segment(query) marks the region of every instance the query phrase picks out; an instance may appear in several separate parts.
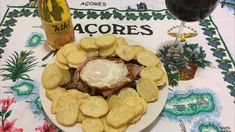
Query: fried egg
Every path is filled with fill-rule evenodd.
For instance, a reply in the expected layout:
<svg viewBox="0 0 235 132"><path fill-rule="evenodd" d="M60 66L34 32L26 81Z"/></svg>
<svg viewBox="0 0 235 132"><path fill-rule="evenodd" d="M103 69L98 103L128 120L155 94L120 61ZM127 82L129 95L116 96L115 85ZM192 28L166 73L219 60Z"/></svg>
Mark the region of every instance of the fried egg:
<svg viewBox="0 0 235 132"><path fill-rule="evenodd" d="M82 69L80 73L80 78L81 76L82 81L86 82L89 86L94 87L98 89L110 89L116 86L117 85L121 84L124 82L128 82L131 80L127 77L128 73L128 70L126 66L123 62L115 61L116 60L101 59L97 59L95 60L89 61Z"/></svg>

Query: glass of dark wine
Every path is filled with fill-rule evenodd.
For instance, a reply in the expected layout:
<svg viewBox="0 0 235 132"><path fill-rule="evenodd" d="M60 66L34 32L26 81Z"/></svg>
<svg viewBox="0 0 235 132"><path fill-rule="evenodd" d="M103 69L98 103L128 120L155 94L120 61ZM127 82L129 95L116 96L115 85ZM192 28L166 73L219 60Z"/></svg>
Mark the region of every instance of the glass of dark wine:
<svg viewBox="0 0 235 132"><path fill-rule="evenodd" d="M174 45L179 46L180 38L181 34L186 22L193 22L201 20L209 16L216 7L219 2L219 0L165 0L165 2L166 6L170 13L178 19L181 20L181 23L179 27L179 31L175 41L174 44Z"/></svg>

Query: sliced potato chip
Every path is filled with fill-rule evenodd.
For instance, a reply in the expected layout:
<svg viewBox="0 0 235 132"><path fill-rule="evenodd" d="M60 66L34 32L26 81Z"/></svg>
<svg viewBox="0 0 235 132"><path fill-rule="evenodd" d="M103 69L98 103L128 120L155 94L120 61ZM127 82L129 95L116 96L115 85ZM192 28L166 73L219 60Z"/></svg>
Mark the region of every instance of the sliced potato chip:
<svg viewBox="0 0 235 132"><path fill-rule="evenodd" d="M86 58L86 53L84 51L78 50L77 51L71 52L68 56L67 58L68 62L69 63L75 65L77 65L81 63L85 60L86 60L87 56Z"/></svg>
<svg viewBox="0 0 235 132"><path fill-rule="evenodd" d="M66 93L60 96L57 104L58 110L56 112L56 120L62 125L67 126L71 126L75 125L77 120L78 114L78 107L79 109L77 100L74 96L70 96L72 95L68 93L66 95Z"/></svg>
<svg viewBox="0 0 235 132"><path fill-rule="evenodd" d="M129 97L125 99L124 102L125 104L129 105L134 112L135 113L135 117L139 117L137 116L142 115L144 109L141 103L140 102L140 97ZM134 122L136 121L135 119Z"/></svg>
<svg viewBox="0 0 235 132"><path fill-rule="evenodd" d="M87 58L88 57L95 57L99 55L99 54L98 50L85 50Z"/></svg>
<svg viewBox="0 0 235 132"><path fill-rule="evenodd" d="M147 102L146 101L143 97L140 97L140 102L143 107L143 113L141 114L145 114L147 112L148 106Z"/></svg>
<svg viewBox="0 0 235 132"><path fill-rule="evenodd" d="M162 86L167 82L168 78L166 74L167 73L164 73L162 78L161 79L156 81L156 85L158 86Z"/></svg>
<svg viewBox="0 0 235 132"><path fill-rule="evenodd" d="M115 49L115 53L122 59L126 61L130 61L130 60L134 59L135 55L135 51L132 49L130 45L121 45L117 46L117 48Z"/></svg>
<svg viewBox="0 0 235 132"><path fill-rule="evenodd" d="M104 99L103 97L93 96L91 96L87 98L83 100L83 101L80 106L80 109L84 115L85 115L96 118L99 117L100 117L104 115L108 112L109 108L107 103Z"/></svg>
<svg viewBox="0 0 235 132"><path fill-rule="evenodd" d="M130 121L130 123L134 124L135 123L141 119L142 115L140 114L138 114L135 118Z"/></svg>
<svg viewBox="0 0 235 132"><path fill-rule="evenodd" d="M137 84L136 85L137 91L141 97L142 97L148 102L152 102L157 100L158 98L158 88L155 83L155 82L149 79L145 78L139 78L141 79L137 80Z"/></svg>
<svg viewBox="0 0 235 132"><path fill-rule="evenodd" d="M79 95L80 97L80 94L82 94L79 90L75 89L71 89L67 90L68 94L69 92L70 94L78 99L80 99Z"/></svg>
<svg viewBox="0 0 235 132"><path fill-rule="evenodd" d="M122 126L117 128L113 127L108 124L107 125L106 116L104 116L100 118L103 124L104 128L104 132L125 132L128 126L127 124L122 125Z"/></svg>
<svg viewBox="0 0 235 132"><path fill-rule="evenodd" d="M56 60L61 63L66 65L67 64L67 60L65 56L63 55L63 51L62 50L58 50L56 54Z"/></svg>
<svg viewBox="0 0 235 132"><path fill-rule="evenodd" d="M116 95L114 95L110 96L107 100L107 104L108 103L110 109L112 109L114 107L119 105L123 103L123 101L120 97Z"/></svg>
<svg viewBox="0 0 235 132"><path fill-rule="evenodd" d="M124 103L120 105L111 109L109 113L108 113L106 118L107 124L113 127L117 128L121 127L126 124L131 120L134 118L135 118L135 113L131 108L130 106Z"/></svg>
<svg viewBox="0 0 235 132"><path fill-rule="evenodd" d="M96 44L99 48L112 47L110 46L114 45L115 40L116 42L116 37L114 35L110 34L107 34L103 35L97 38L96 40Z"/></svg>
<svg viewBox="0 0 235 132"><path fill-rule="evenodd" d="M78 68L79 66L79 64L74 64L68 63L68 66L71 68Z"/></svg>
<svg viewBox="0 0 235 132"><path fill-rule="evenodd" d="M119 97L124 100L125 99L128 97L139 97L139 95L135 89L130 87L125 87L123 88L122 88L118 94Z"/></svg>
<svg viewBox="0 0 235 132"><path fill-rule="evenodd" d="M59 60L55 59L55 64L61 69L68 70L69 68L67 65L59 62L57 61Z"/></svg>
<svg viewBox="0 0 235 132"><path fill-rule="evenodd" d="M115 42L118 46L121 45L128 45L128 43L124 37L118 37Z"/></svg>
<svg viewBox="0 0 235 132"><path fill-rule="evenodd" d="M42 83L44 88L47 89L53 89L60 85L61 82L63 77L61 69L55 64L53 63L48 65L47 65L42 74Z"/></svg>
<svg viewBox="0 0 235 132"><path fill-rule="evenodd" d="M80 47L84 49L85 50L97 50L98 48L96 45L95 40L96 42L96 39L91 37L87 37L80 39Z"/></svg>
<svg viewBox="0 0 235 132"><path fill-rule="evenodd" d="M62 50L63 55L66 57L71 53L78 50L79 46L79 43L77 42L74 42L67 44L63 46L60 50Z"/></svg>
<svg viewBox="0 0 235 132"><path fill-rule="evenodd" d="M46 97L51 100L53 101L57 96L62 95L65 91L66 93L66 89L65 89L61 87L56 87L58 88L48 90L47 88L46 91Z"/></svg>
<svg viewBox="0 0 235 132"><path fill-rule="evenodd" d="M85 118L82 122L82 128L84 132L102 132L104 131L104 127L102 121L98 118Z"/></svg>
<svg viewBox="0 0 235 132"><path fill-rule="evenodd" d="M64 85L68 83L71 79L71 75L69 71L67 70L61 70L63 75L62 81L61 81L60 85Z"/></svg>
<svg viewBox="0 0 235 132"><path fill-rule="evenodd" d="M145 66L155 66L159 64L160 62L159 58L152 52L150 51L143 51L137 54L137 61L141 64Z"/></svg>
<svg viewBox="0 0 235 132"><path fill-rule="evenodd" d="M135 55L136 55L141 52L146 50L144 49L146 48L141 47L143 46L137 45L131 45L134 51L135 51Z"/></svg>
<svg viewBox="0 0 235 132"><path fill-rule="evenodd" d="M70 89L68 90L67 91L67 92L76 97L78 101L79 106L80 108L81 103L86 99L91 96L87 93L83 93L80 91L76 89Z"/></svg>
<svg viewBox="0 0 235 132"><path fill-rule="evenodd" d="M77 121L78 123L82 123L83 120L89 116L85 116L79 109L78 111L78 116Z"/></svg>
<svg viewBox="0 0 235 132"><path fill-rule="evenodd" d="M58 105L59 98L64 94L68 92L65 90L64 92L57 95L52 102L51 108L51 112L52 114L56 114L58 110L61 106Z"/></svg>
<svg viewBox="0 0 235 132"><path fill-rule="evenodd" d="M155 66L151 66L147 67L144 67L146 68L142 69L139 75L141 76L139 77L148 78L154 81L160 80L163 76L164 75L164 71L160 68L158 68Z"/></svg>
<svg viewBox="0 0 235 132"><path fill-rule="evenodd" d="M79 94L77 95L79 99L85 99L91 96L87 93L84 93L79 91Z"/></svg>
<svg viewBox="0 0 235 132"><path fill-rule="evenodd" d="M99 51L99 56L103 57L107 57L112 55L114 53L117 46L117 44L115 44L110 47L104 48L100 48Z"/></svg>

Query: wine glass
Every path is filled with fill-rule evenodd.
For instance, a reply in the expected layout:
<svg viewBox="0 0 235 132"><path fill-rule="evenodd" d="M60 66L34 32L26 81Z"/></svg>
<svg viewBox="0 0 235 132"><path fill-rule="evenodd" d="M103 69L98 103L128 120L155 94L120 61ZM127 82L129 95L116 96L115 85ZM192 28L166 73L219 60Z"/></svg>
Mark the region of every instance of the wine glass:
<svg viewBox="0 0 235 132"><path fill-rule="evenodd" d="M180 23L178 34L175 40L174 45L178 47L179 47L180 38L181 34L186 22L193 22L201 20L205 18L212 13L212 12L215 8L219 2L219 0L165 0L165 2L166 6L170 13L178 19L181 20L181 25Z"/></svg>

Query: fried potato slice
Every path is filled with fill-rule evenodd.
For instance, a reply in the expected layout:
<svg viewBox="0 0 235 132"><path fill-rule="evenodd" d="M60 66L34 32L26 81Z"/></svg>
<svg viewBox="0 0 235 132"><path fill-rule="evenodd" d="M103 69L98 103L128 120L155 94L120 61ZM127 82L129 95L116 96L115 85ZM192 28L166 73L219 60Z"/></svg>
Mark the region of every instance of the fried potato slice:
<svg viewBox="0 0 235 132"><path fill-rule="evenodd" d="M78 111L78 116L77 121L78 123L82 123L83 120L89 116L84 115L79 109Z"/></svg>
<svg viewBox="0 0 235 132"><path fill-rule="evenodd" d="M63 77L61 69L56 65L57 64L52 63L48 65L47 65L42 74L42 79L41 77L43 86L45 89L53 89L60 85L61 82Z"/></svg>
<svg viewBox="0 0 235 132"><path fill-rule="evenodd" d="M128 45L128 43L124 37L118 37L115 42L117 45L117 46L122 45Z"/></svg>
<svg viewBox="0 0 235 132"><path fill-rule="evenodd" d="M68 70L69 69L68 65L61 63L56 59L55 60L55 64L61 69Z"/></svg>
<svg viewBox="0 0 235 132"><path fill-rule="evenodd" d="M81 63L85 60L86 60L87 57L85 52L81 50L77 50L75 51L70 53L67 58L69 64L75 65L79 65Z"/></svg>
<svg viewBox="0 0 235 132"><path fill-rule="evenodd" d="M152 102L157 100L158 98L158 88L155 83L155 82L149 79L145 78L141 78L138 80L137 81L136 85L137 91L141 97L142 97L148 102Z"/></svg>
<svg viewBox="0 0 235 132"><path fill-rule="evenodd" d="M140 75L140 77L146 78L150 79L154 81L160 80L163 76L164 75L164 71L160 68L158 68L155 66L150 66L148 67L144 67L146 68L142 69L139 75Z"/></svg>
<svg viewBox="0 0 235 132"><path fill-rule="evenodd" d="M99 55L99 51L97 50L85 50L87 58L88 57L95 57Z"/></svg>
<svg viewBox="0 0 235 132"><path fill-rule="evenodd" d="M131 108L130 106L124 103L120 105L116 107L115 107L112 109L110 111L107 115L106 119L108 124L109 125L113 127L118 128L126 124L131 120L134 118L135 118L135 113Z"/></svg>
<svg viewBox="0 0 235 132"><path fill-rule="evenodd" d="M70 94L78 99L80 99L79 95L82 94L79 90L75 89L71 89L67 90L68 94L69 92Z"/></svg>
<svg viewBox="0 0 235 132"><path fill-rule="evenodd" d="M139 97L139 95L135 89L130 87L125 87L123 88L119 91L118 96L119 97L124 100L125 99L129 97Z"/></svg>
<svg viewBox="0 0 235 132"><path fill-rule="evenodd" d="M65 56L63 55L63 51L61 49L57 51L56 56L56 60L61 63L66 65L67 64L67 60Z"/></svg>
<svg viewBox="0 0 235 132"><path fill-rule="evenodd" d="M58 110L61 106L58 105L58 102L60 98L63 94L67 93L66 89L64 92L60 93L56 96L52 102L51 108L51 112L52 114L56 114Z"/></svg>
<svg viewBox="0 0 235 132"><path fill-rule="evenodd" d="M64 85L68 83L71 79L71 75L69 71L67 70L61 70L63 75L62 81L61 81L60 85Z"/></svg>
<svg viewBox="0 0 235 132"><path fill-rule="evenodd" d="M122 59L126 61L130 61L130 60L134 59L135 55L135 52L130 45L121 45L117 46L117 48L115 49L115 53Z"/></svg>
<svg viewBox="0 0 235 132"><path fill-rule="evenodd" d="M161 79L156 81L156 85L158 86L162 86L167 82L168 78L166 74L167 73L164 73L162 78Z"/></svg>
<svg viewBox="0 0 235 132"><path fill-rule="evenodd" d="M141 103L140 102L140 97L133 96L131 97L127 97L123 102L128 105L132 108L136 115L142 114L143 110L143 107Z"/></svg>
<svg viewBox="0 0 235 132"><path fill-rule="evenodd" d="M142 115L146 113L148 108L148 105L146 101L143 97L140 97L140 101L139 99L141 105L143 106L143 111Z"/></svg>
<svg viewBox="0 0 235 132"><path fill-rule="evenodd" d="M97 38L95 42L98 47L101 48L112 47L110 46L114 45L114 41L115 43L116 39L115 35L111 34L107 34L103 35Z"/></svg>
<svg viewBox="0 0 235 132"><path fill-rule="evenodd" d="M86 99L91 96L87 93L84 93L76 89L70 89L68 90L67 91L67 92L74 96L78 99L79 106L80 108L80 105L83 100L84 99Z"/></svg>
<svg viewBox="0 0 235 132"><path fill-rule="evenodd" d="M80 92L79 90L75 89L70 89L66 91L71 94L73 96L77 98L78 104L80 108L80 105L83 99L87 98L88 96L89 98L89 94ZM82 113L80 109L78 109L78 115L77 122L80 123L82 122L85 117L88 117Z"/></svg>
<svg viewBox="0 0 235 132"><path fill-rule="evenodd" d="M75 92L73 92L70 90L66 90L61 93L58 93L58 94L52 102L51 111L52 114L56 114L59 108L63 106L59 105L58 106L58 102L61 96L65 94L70 94L70 96L72 96L76 98L77 99L78 99L74 93ZM79 100L76 101L78 101L78 105L80 105L79 102Z"/></svg>
<svg viewBox="0 0 235 132"><path fill-rule="evenodd" d="M103 97L93 96L91 96L83 100L80 106L80 109L84 115L85 115L96 118L100 117L104 115L108 112L109 108L107 103L104 99Z"/></svg>
<svg viewBox="0 0 235 132"><path fill-rule="evenodd" d="M58 96L64 94L62 93L66 92L66 89L65 89L61 87L57 87L57 88L49 90L46 89L46 97L52 101Z"/></svg>
<svg viewBox="0 0 235 132"><path fill-rule="evenodd" d="M136 57L137 57L137 61L141 64L145 66L155 66L159 64L160 62L159 58L152 52L150 51L145 50L147 51L143 51L139 53L138 53Z"/></svg>
<svg viewBox="0 0 235 132"><path fill-rule="evenodd" d="M104 127L102 121L98 118L87 118L89 117L85 118L82 122L82 128L84 132L102 132L104 131Z"/></svg>
<svg viewBox="0 0 235 132"><path fill-rule="evenodd" d="M73 42L68 44L67 44L63 46L60 50L62 50L63 55L66 57L71 53L78 50L79 48L79 42Z"/></svg>
<svg viewBox="0 0 235 132"><path fill-rule="evenodd" d="M106 120L106 116L104 116L99 119L102 121L104 128L104 132L125 132L128 126L129 125L125 124L120 127L116 128L109 125Z"/></svg>
<svg viewBox="0 0 235 132"><path fill-rule="evenodd" d="M114 108L114 107L119 105L123 103L123 101L120 97L116 95L114 95L110 96L107 100L107 104L108 103L110 109Z"/></svg>
<svg viewBox="0 0 235 132"><path fill-rule="evenodd" d="M56 113L56 120L62 125L67 126L71 126L75 125L77 120L78 114L78 103L76 98L70 94L68 93L64 93L66 94L61 95L59 98L57 105L58 109Z"/></svg>
<svg viewBox="0 0 235 132"><path fill-rule="evenodd" d="M78 68L79 66L79 64L74 64L68 63L68 66L71 68Z"/></svg>
<svg viewBox="0 0 235 132"><path fill-rule="evenodd" d="M135 51L135 55L136 55L141 52L146 50L145 49L145 48L139 45L131 45L134 51Z"/></svg>
<svg viewBox="0 0 235 132"><path fill-rule="evenodd" d="M129 97L125 99L124 102L126 104L130 106L133 110L135 114L135 118L130 121L129 123L134 123L140 119L142 114L144 110L143 106L140 102L140 97Z"/></svg>
<svg viewBox="0 0 235 132"><path fill-rule="evenodd" d="M115 50L117 46L117 44L115 44L110 47L104 48L100 48L99 51L99 56L103 57L107 57L112 55L114 52L115 54Z"/></svg>
<svg viewBox="0 0 235 132"><path fill-rule="evenodd" d="M87 93L84 93L79 91L79 94L76 96L80 99L85 99L91 96Z"/></svg>
<svg viewBox="0 0 235 132"><path fill-rule="evenodd" d="M96 38L89 37L85 37L85 38L80 39L80 47L85 50L96 50L99 48L97 47L95 41L96 43Z"/></svg>

